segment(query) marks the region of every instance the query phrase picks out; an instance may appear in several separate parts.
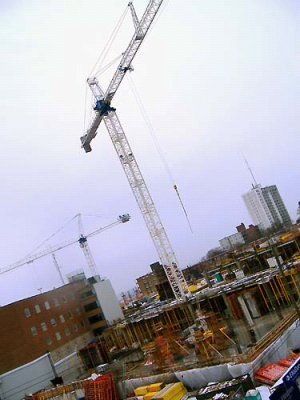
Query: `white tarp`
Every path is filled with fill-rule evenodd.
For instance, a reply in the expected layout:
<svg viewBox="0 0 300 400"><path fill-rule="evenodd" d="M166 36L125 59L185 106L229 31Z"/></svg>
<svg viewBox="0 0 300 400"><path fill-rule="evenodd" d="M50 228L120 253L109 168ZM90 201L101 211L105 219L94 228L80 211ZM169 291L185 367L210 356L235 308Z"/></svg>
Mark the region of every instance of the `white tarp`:
<svg viewBox="0 0 300 400"><path fill-rule="evenodd" d="M23 399L24 395L32 393L42 389L52 387L50 380L54 378L54 373L50 363L49 357L47 354L31 362L6 373L0 375L0 400L18 400ZM55 363L55 369L58 376L62 376L65 383L69 383L78 378L79 378L83 371L83 369L80 358L77 356L77 352L72 354L61 360Z"/></svg>
<svg viewBox="0 0 300 400"><path fill-rule="evenodd" d="M58 376L62 376L64 383L69 383L76 380L81 378L81 377L85 371L79 356L78 356L76 352L75 352L61 360L55 363L55 369L57 373Z"/></svg>
<svg viewBox="0 0 300 400"><path fill-rule="evenodd" d="M47 354L41 357L16 369L0 375L0 394L1 400L19 400L23 398L25 394L32 393L49 386L50 380L54 378L53 371Z"/></svg>

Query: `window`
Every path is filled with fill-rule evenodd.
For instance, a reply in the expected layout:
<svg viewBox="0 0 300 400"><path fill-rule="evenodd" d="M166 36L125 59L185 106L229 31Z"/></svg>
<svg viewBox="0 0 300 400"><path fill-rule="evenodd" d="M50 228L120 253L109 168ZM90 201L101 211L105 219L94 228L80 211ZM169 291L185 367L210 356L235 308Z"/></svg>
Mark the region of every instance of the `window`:
<svg viewBox="0 0 300 400"><path fill-rule="evenodd" d="M68 311L68 315L69 319L72 319L73 317L73 315L71 311Z"/></svg>
<svg viewBox="0 0 300 400"><path fill-rule="evenodd" d="M54 306L58 307L60 304L58 299L56 298L53 299L54 305Z"/></svg>
<svg viewBox="0 0 300 400"><path fill-rule="evenodd" d="M31 327L31 330L32 336L36 336L38 334L37 330L35 326Z"/></svg>
<svg viewBox="0 0 300 400"><path fill-rule="evenodd" d="M47 325L45 322L42 322L41 325L41 327L43 331L47 331L48 330Z"/></svg>
<svg viewBox="0 0 300 400"><path fill-rule="evenodd" d="M56 326L57 324L55 319L53 318L51 318L50 322L52 326Z"/></svg>
<svg viewBox="0 0 300 400"><path fill-rule="evenodd" d="M63 315L61 314L59 317L61 322L64 323L65 321L65 319Z"/></svg>
<svg viewBox="0 0 300 400"><path fill-rule="evenodd" d="M70 330L67 326L65 329L65 336L70 336Z"/></svg>
<svg viewBox="0 0 300 400"><path fill-rule="evenodd" d="M78 332L78 327L77 323L74 323L73 328L74 328L74 332Z"/></svg>
<svg viewBox="0 0 300 400"><path fill-rule="evenodd" d="M37 304L34 306L35 310L35 311L37 314L41 312L41 309L39 305Z"/></svg>
<svg viewBox="0 0 300 400"><path fill-rule="evenodd" d="M65 296L62 297L64 303L67 303L67 297Z"/></svg>
<svg viewBox="0 0 300 400"><path fill-rule="evenodd" d="M52 340L50 336L48 336L46 340L47 345L51 345L52 344Z"/></svg>
<svg viewBox="0 0 300 400"><path fill-rule="evenodd" d="M82 300L94 295L94 293L90 290L86 292L85 292L80 295L80 299Z"/></svg>
<svg viewBox="0 0 300 400"><path fill-rule="evenodd" d="M57 341L61 340L61 334L58 332L55 333Z"/></svg>
<svg viewBox="0 0 300 400"><path fill-rule="evenodd" d="M48 301L45 301L44 304L46 310L49 310L50 309L50 305Z"/></svg>
<svg viewBox="0 0 300 400"><path fill-rule="evenodd" d="M90 303L84 306L85 311L88 312L94 310L98 308L98 304L95 302L91 303Z"/></svg>
<svg viewBox="0 0 300 400"><path fill-rule="evenodd" d="M24 314L26 318L30 317L31 315L30 309L29 308L25 308L24 310Z"/></svg>
<svg viewBox="0 0 300 400"><path fill-rule="evenodd" d="M99 322L104 320L101 314L99 314L88 318L89 323L92 324Z"/></svg>

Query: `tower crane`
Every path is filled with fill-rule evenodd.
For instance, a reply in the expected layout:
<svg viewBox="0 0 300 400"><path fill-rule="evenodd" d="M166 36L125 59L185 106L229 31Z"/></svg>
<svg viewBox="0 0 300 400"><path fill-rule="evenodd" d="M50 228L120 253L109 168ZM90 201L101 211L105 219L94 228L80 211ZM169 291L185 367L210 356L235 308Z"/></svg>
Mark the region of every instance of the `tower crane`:
<svg viewBox="0 0 300 400"><path fill-rule="evenodd" d="M130 219L130 214L123 214L118 217L117 221L114 222L106 226L97 229L84 236L82 232L79 239L67 241L53 246L46 249L38 253L29 255L24 259L16 263L10 265L6 267L0 269L0 274L3 274L31 263L46 256L51 254L55 265L57 269L61 279L63 283L64 281L60 271L55 255L56 252L59 251L76 243L78 243L82 249L87 261L88 266L92 275L93 276L97 276L96 266L89 248L88 245L87 239L94 236L122 223L127 223Z"/></svg>
<svg viewBox="0 0 300 400"><path fill-rule="evenodd" d="M158 255L176 299L183 300L189 296L189 292L188 287L169 240L156 208L129 143L116 112L115 108L111 106L111 102L127 71L132 70L131 64L149 29L163 1L164 0L150 0L141 19L139 21L132 2L128 4L132 15L135 31L131 40L127 48L123 54L120 62L105 92L101 88L96 77L88 78L87 82L95 98L95 104L94 108L95 114L94 118L86 134L81 137L81 142L82 146L86 152L90 152L92 149L90 144L96 135L99 126L102 120L103 120L134 195L142 214Z"/></svg>

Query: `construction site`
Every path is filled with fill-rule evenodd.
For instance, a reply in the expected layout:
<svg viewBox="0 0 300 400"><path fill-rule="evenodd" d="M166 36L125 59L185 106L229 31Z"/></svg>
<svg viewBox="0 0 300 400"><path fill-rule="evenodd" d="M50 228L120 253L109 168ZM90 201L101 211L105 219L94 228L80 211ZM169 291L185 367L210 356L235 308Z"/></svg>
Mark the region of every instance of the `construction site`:
<svg viewBox="0 0 300 400"><path fill-rule="evenodd" d="M277 237L278 243L259 249L258 244L256 257L246 256L246 249L236 252L234 261L229 259L230 254L225 254L216 261L223 265L217 268L212 263L212 269L205 272L206 277L189 283L189 288L196 285L198 289L185 300L169 299L162 301L156 299L132 300L131 306L124 310L125 317L104 330L97 340L80 350L79 354L84 370L84 375L93 377L72 382L35 394L32 399L59 398L67 393L74 399L84 395L89 398L106 399L129 398L180 399L184 398L213 399L221 392L226 399L247 398L245 393L255 391L257 387L271 395L280 379L299 363L299 346L300 254L298 249L300 242L300 230L291 232ZM274 253L279 264L269 267L267 262ZM250 259L254 272L249 265Z"/></svg>
<svg viewBox="0 0 300 400"><path fill-rule="evenodd" d="M185 269L181 268L113 103L114 97L125 76L133 70L133 61L161 7L163 0L150 0L140 19L133 4L128 4L132 19L134 33L127 47L121 54L119 63L106 89L101 87L96 76L89 76L86 83L93 97L91 124L80 139L82 149L89 154L92 150L91 143L95 138L101 123L105 126L156 251L158 262L151 265L152 271L140 280L146 289L137 288L136 295L129 299L125 296L119 304L109 280L100 277L88 243L88 238L112 227L130 221L129 214L120 215L115 222L84 235L79 213L79 238L29 255L24 259L1 270L2 275L51 254L61 281L61 287L9 306L0 308L4 319L12 309L19 319L25 319L30 338L24 345L24 354L9 355L9 340L1 346L9 361L1 363L0 388L0 400L48 400L106 400L129 399L145 400L220 399L235 400L300 399L300 223L292 223L275 185L264 189L255 181L250 193L256 202L268 209L257 222L259 238L249 240L240 232L229 237L229 250L218 251L215 255ZM54 253L76 243L80 244L90 276L71 277L67 285ZM190 221L178 188L175 183L173 187L190 228ZM32 383L30 393L25 383L33 381L44 367L44 381ZM63 339L56 326L67 323ZM16 393L13 391L17 376L22 380ZM67 344L71 333L75 335L72 345ZM19 326L10 321L11 326L21 332ZM31 354L28 343L36 343ZM55 346L54 339L61 344ZM42 342L46 334L47 342Z"/></svg>

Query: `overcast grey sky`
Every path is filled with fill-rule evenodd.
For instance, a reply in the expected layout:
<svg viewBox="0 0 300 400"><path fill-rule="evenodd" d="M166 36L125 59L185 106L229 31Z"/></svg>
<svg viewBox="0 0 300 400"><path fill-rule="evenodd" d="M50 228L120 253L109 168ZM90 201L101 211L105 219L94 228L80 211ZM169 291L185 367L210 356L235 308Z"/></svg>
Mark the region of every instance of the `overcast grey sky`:
<svg viewBox="0 0 300 400"><path fill-rule="evenodd" d="M182 268L197 261L223 237L232 233L240 222L252 223L240 195L251 188L251 179L243 161L243 155L247 158L258 181L264 185L276 184L293 220L300 199L299 138L299 27L300 2L294 0L168 0L134 61L134 71L131 76L145 106L161 148L182 196L193 227L193 234L189 229L163 164L143 119L126 77L113 101ZM101 275L110 278L117 293L132 287L137 277L149 272L149 264L157 260L157 255L104 126L92 144L94 150L87 155L80 147L85 107L86 79L127 4L128 0L25 0L1 0L0 5L0 70L1 188L1 213L2 239L0 243L1 268L21 258L78 212L102 215L84 220L86 232L114 221L119 214L129 212L133 218L129 223L110 229L89 241ZM0 276L0 305L38 292L39 287L44 291L60 284L51 257L47 258ZM129 12L106 60L110 62L125 49L134 32ZM78 246L56 254L64 274L86 265ZM53 243L76 236L76 224L70 224ZM116 64L98 79L105 88L116 67ZM140 16L148 0L134 1ZM90 94L87 105L91 109Z"/></svg>

